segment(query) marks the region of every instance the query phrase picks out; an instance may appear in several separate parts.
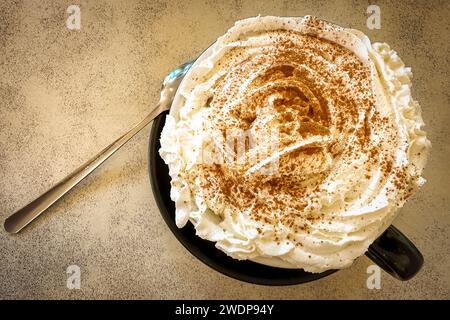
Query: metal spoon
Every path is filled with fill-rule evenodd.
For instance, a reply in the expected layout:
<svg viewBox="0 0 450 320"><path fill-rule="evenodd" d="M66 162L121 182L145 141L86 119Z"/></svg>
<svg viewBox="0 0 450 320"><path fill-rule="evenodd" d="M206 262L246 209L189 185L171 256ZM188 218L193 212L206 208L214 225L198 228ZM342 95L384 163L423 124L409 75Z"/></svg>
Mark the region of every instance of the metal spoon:
<svg viewBox="0 0 450 320"><path fill-rule="evenodd" d="M140 122L130 130L120 137L90 160L36 199L24 207L13 214L5 220L4 227L8 233L16 233L21 230L53 204L93 171L141 130L147 125L157 116L164 111L169 110L173 100L176 91L181 81L194 62L188 62L171 71L165 78L162 85L160 100L154 109Z"/></svg>

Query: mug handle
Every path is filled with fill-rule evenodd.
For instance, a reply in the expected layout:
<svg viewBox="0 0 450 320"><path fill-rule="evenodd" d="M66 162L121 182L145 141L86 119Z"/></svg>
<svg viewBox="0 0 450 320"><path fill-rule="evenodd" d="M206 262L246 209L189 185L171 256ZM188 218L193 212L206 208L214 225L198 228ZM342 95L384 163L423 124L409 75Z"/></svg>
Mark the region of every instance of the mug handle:
<svg viewBox="0 0 450 320"><path fill-rule="evenodd" d="M395 227L392 224L382 235L373 242L366 253L367 256L380 267L395 278L404 281L408 280L418 273L422 266L424 260L422 255L413 243Z"/></svg>

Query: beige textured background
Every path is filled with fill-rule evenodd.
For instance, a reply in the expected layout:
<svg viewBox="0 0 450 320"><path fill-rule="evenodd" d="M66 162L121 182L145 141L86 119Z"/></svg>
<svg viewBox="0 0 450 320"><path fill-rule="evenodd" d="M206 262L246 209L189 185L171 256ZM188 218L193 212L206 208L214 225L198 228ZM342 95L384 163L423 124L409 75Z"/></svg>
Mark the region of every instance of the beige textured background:
<svg viewBox="0 0 450 320"><path fill-rule="evenodd" d="M368 290L366 286L368 259L363 256L350 268L313 283L286 287L263 287L239 282L213 271L191 256L175 239L160 217L150 190L146 158L148 130L143 132L36 222L19 235L11 236L0 230L0 298L273 298L277 299L362 298L374 299L387 298L450 298L449 213L450 110L449 105L450 1L375 1L381 7L382 29L370 31L365 26L368 1L221 1L217 0L191 1L3 1L0 6L0 221L33 199L89 158L145 115L149 107L157 101L161 79L172 68L194 57L239 19L255 15L316 15L342 25L363 30L373 39L387 41L414 70L414 95L420 101L433 149L425 174L429 182L404 208L395 223L422 250L426 261L423 270L410 282L400 282L383 273L381 290ZM81 31L70 31L65 27L66 9L73 2L81 7ZM65 269L72 264L80 265L82 275L81 290L67 290Z"/></svg>

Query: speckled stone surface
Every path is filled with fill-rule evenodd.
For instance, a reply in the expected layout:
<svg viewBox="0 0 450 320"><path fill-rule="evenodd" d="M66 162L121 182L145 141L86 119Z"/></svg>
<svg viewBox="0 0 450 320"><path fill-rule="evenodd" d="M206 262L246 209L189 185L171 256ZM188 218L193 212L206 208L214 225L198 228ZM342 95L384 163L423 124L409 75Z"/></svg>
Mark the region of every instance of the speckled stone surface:
<svg viewBox="0 0 450 320"><path fill-rule="evenodd" d="M213 271L190 255L172 235L160 216L151 192L147 169L147 143L149 130L143 131L99 169L20 234L12 236L0 229L0 298L55 299L113 298L118 299L206 298L343 299L363 299L450 298L450 222L449 209L450 110L449 106L450 50L450 1L376 1L381 8L382 30L367 30L366 23L368 1L192 1L7 1L0 1L0 216L2 220L46 190L142 118L158 98L161 78L175 66L193 58L225 31L238 19L256 15L315 15L345 26L357 28L365 32L374 40L388 42L414 71L414 96L421 104L433 150L425 173L428 183L402 210L395 223L421 250L425 258L424 269L409 282L399 282L383 272L380 290L368 290L366 269L372 263L365 256L358 259L353 266L313 283L286 287L265 287L239 282ZM66 29L67 6L78 3L81 9L81 30ZM66 268L74 264L81 268L81 290L68 290Z"/></svg>

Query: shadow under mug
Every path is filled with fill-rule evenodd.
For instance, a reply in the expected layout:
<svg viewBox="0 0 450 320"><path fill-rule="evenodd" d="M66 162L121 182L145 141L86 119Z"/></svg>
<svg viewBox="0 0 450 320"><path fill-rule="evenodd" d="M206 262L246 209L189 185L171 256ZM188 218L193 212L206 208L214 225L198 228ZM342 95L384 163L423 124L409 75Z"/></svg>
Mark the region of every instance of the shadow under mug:
<svg viewBox="0 0 450 320"><path fill-rule="evenodd" d="M324 277L338 271L332 270L320 273L310 273L300 269L289 269L272 267L250 261L241 261L231 258L215 247L214 242L202 239L195 234L195 229L191 223L180 229L175 225L175 204L170 198L170 179L168 167L161 158L159 154L161 134L168 111L158 116L154 121L151 129L148 154L149 158L149 173L154 196L162 216L169 228L185 248L201 261L212 268L226 275L239 280L262 285L290 285L304 283ZM373 242L366 253L369 258L389 274L400 280L407 280L413 277L421 268L423 264L423 256L411 241L402 234L398 229L391 225L382 235Z"/></svg>

